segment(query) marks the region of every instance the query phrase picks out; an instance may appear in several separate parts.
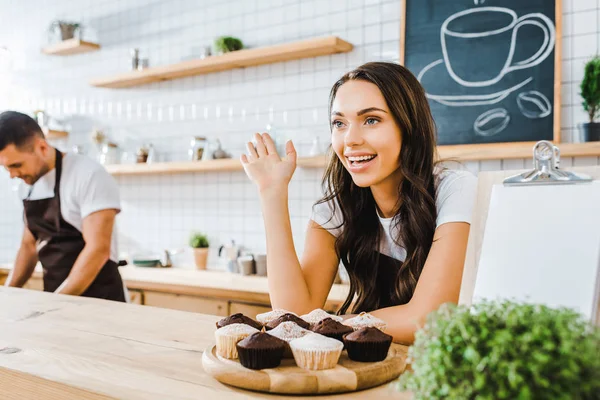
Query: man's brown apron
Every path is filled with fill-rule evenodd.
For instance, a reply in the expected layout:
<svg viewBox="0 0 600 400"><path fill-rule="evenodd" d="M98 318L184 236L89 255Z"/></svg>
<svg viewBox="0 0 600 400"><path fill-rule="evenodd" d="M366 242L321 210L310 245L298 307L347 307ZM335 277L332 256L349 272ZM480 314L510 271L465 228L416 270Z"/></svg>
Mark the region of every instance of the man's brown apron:
<svg viewBox="0 0 600 400"><path fill-rule="evenodd" d="M56 177L54 191L54 197L40 200L29 200L29 196L23 202L27 226L38 243L38 257L43 267L43 272L44 291L53 292L64 282L85 245L84 239L80 231L64 220L62 216L60 202L60 184L62 172L62 153L56 149ZM82 296L112 300L125 302L125 297L123 283L116 263L109 259L103 267L95 279Z"/></svg>

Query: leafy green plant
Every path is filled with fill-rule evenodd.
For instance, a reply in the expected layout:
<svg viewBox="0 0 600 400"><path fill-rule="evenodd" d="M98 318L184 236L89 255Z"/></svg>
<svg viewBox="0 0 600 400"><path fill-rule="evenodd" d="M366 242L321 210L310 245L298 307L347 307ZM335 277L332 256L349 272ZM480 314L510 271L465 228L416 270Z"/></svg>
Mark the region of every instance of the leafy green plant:
<svg viewBox="0 0 600 400"><path fill-rule="evenodd" d="M208 248L209 246L209 242L207 236L203 234L197 233L193 233L190 237L189 243L190 247L195 248Z"/></svg>
<svg viewBox="0 0 600 400"><path fill-rule="evenodd" d="M582 103L584 110L589 114L589 122L593 123L596 118L600 115L600 57L596 56L591 60L586 63L585 67L583 80L580 85L581 95L583 99L583 103Z"/></svg>
<svg viewBox="0 0 600 400"><path fill-rule="evenodd" d="M222 36L215 39L215 46L216 50L224 53L243 49L243 44L241 40L237 38L228 36Z"/></svg>
<svg viewBox="0 0 600 400"><path fill-rule="evenodd" d="M555 309L540 305L525 304L508 301L486 301L470 307L445 304L437 311L429 315L425 326L416 333L414 345L408 350L413 369L400 376L398 389L413 391L415 400L456 399L520 399L585 400L600 399L600 329L593 326L572 310L564 308Z"/></svg>

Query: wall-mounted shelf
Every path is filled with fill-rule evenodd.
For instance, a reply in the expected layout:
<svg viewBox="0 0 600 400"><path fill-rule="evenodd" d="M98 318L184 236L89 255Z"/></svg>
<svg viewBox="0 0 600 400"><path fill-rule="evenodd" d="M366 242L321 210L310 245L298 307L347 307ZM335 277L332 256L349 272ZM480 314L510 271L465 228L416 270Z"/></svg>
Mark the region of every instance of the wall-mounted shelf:
<svg viewBox="0 0 600 400"><path fill-rule="evenodd" d="M246 49L209 57L203 59L191 60L164 66L153 67L140 71L131 71L112 76L92 80L90 84L97 87L110 88L122 88L136 86L156 82L244 67L260 65L339 53L352 51L353 45L335 36L328 36L265 47Z"/></svg>
<svg viewBox="0 0 600 400"><path fill-rule="evenodd" d="M518 145L514 143L500 143L492 145L480 146L475 144L469 145L445 146L440 146L438 150L441 159L454 159L460 161L494 160L505 159L531 159L533 155L532 150L536 142L523 142ZM559 143L560 157L573 157L600 156L600 142L588 142L586 143Z"/></svg>
<svg viewBox="0 0 600 400"><path fill-rule="evenodd" d="M148 164L125 164L109 165L105 168L113 175L138 175L199 172L222 171L240 171L244 168L238 159L223 159L221 160L211 160L195 162L188 161L180 162L168 162ZM474 148L470 151L465 151L465 145L458 150L450 146L443 146L439 148L439 154L441 158L459 161L470 161L504 159L528 159L532 157L532 145L524 143L521 147L515 149L514 144L504 150L498 149L494 152L483 151ZM560 143L561 157L571 157L600 156L600 142L590 142L586 143ZM299 168L322 168L326 166L328 156L316 156L314 157L299 157L297 164Z"/></svg>
<svg viewBox="0 0 600 400"><path fill-rule="evenodd" d="M49 128L43 127L42 130L47 139L58 139L67 137L69 134L68 132L64 131L48 129Z"/></svg>
<svg viewBox="0 0 600 400"><path fill-rule="evenodd" d="M193 161L173 162L166 162L147 164L142 163L138 164L121 164L107 165L106 168L108 172L114 175L138 175L195 172L224 171L240 171L244 169L241 163L238 159L221 159L219 160ZM303 157L299 158L297 163L299 167L307 168L322 167L324 164L324 156L318 157Z"/></svg>
<svg viewBox="0 0 600 400"><path fill-rule="evenodd" d="M155 174L178 173L197 172L220 171L227 171L244 170L240 161L236 159L221 159L219 160L193 161L171 162L164 162L147 164L143 163L135 164L121 164L107 165L106 168L108 172L114 175L138 175Z"/></svg>
<svg viewBox="0 0 600 400"><path fill-rule="evenodd" d="M63 56L83 53L87 52L96 51L100 49L100 45L94 43L81 40L77 39L68 39L46 47L42 49L42 53L50 55L58 55Z"/></svg>

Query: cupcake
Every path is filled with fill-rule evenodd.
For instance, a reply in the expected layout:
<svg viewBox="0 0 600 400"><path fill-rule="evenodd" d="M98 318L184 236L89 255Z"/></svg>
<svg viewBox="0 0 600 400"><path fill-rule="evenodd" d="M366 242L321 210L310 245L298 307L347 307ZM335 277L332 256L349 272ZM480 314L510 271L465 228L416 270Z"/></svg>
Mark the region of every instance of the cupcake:
<svg viewBox="0 0 600 400"><path fill-rule="evenodd" d="M351 360L363 362L375 362L384 360L386 358L393 339L390 335L383 333L380 329L373 327L366 327L345 335L343 339L348 355Z"/></svg>
<svg viewBox="0 0 600 400"><path fill-rule="evenodd" d="M284 358L293 358L293 356L289 343L293 340L304 336L312 332L301 327L294 322L290 321L286 321L281 323L275 328L267 332L267 333L276 337L286 342L286 347L284 351Z"/></svg>
<svg viewBox="0 0 600 400"><path fill-rule="evenodd" d="M290 346L297 365L302 368L308 370L322 370L334 368L337 364L343 348L343 343L337 340L315 333L310 333L301 338L295 339L290 342Z"/></svg>
<svg viewBox="0 0 600 400"><path fill-rule="evenodd" d="M286 313L275 319L268 322L265 326L266 330L270 330L276 328L280 324L284 322L289 321L293 322L305 329L310 329L310 324L302 319L296 315L291 313Z"/></svg>
<svg viewBox="0 0 600 400"><path fill-rule="evenodd" d="M236 345L241 365L250 369L256 369L274 368L280 365L286 344L286 342L276 337L265 332L256 332L237 343Z"/></svg>
<svg viewBox="0 0 600 400"><path fill-rule="evenodd" d="M236 346L238 342L254 333L260 332L258 330L248 325L239 323L234 323L215 330L216 349L219 356L229 359L234 359L238 358Z"/></svg>
<svg viewBox="0 0 600 400"><path fill-rule="evenodd" d="M261 324L265 325L271 321L285 314L291 314L296 315L295 313L281 309L273 309L275 310L265 313L257 314L256 316L256 320L260 322Z"/></svg>
<svg viewBox="0 0 600 400"><path fill-rule="evenodd" d="M311 327L311 330L316 333L338 340L341 342L344 340L342 338L345 334L353 332L353 328L349 326L343 324L331 318L327 318L318 322Z"/></svg>
<svg viewBox="0 0 600 400"><path fill-rule="evenodd" d="M262 324L246 316L241 313L237 313L225 318L219 320L216 324L217 329L231 324L238 323L245 324L253 327L254 328L259 330L262 329Z"/></svg>
<svg viewBox="0 0 600 400"><path fill-rule="evenodd" d="M380 329L383 333L387 326L386 322L380 319L375 317L370 314L365 312L361 312L358 316L345 320L342 324L352 327L355 331L367 327L374 327Z"/></svg>
<svg viewBox="0 0 600 400"><path fill-rule="evenodd" d="M311 324L315 324L327 318L330 318L334 320L339 322L343 321L343 318L338 316L332 315L321 309L315 309L309 313L301 316L302 319Z"/></svg>

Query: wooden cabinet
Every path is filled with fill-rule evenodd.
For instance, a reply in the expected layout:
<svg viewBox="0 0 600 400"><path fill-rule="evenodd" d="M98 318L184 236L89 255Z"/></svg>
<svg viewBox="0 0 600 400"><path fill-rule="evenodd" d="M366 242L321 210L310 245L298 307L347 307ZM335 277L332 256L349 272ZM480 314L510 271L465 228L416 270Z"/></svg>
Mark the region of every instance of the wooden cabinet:
<svg viewBox="0 0 600 400"><path fill-rule="evenodd" d="M228 316L228 303L226 300L222 300L183 295L177 294L148 291L144 291L143 296L144 304L148 306L152 306L179 310L222 316Z"/></svg>
<svg viewBox="0 0 600 400"><path fill-rule="evenodd" d="M271 306L244 303L231 301L229 304L229 315L237 313L241 313L255 320L257 314L268 312L272 310Z"/></svg>
<svg viewBox="0 0 600 400"><path fill-rule="evenodd" d="M142 291L129 289L128 292L129 292L130 302L133 304L137 304L141 305L144 304L143 293Z"/></svg>

